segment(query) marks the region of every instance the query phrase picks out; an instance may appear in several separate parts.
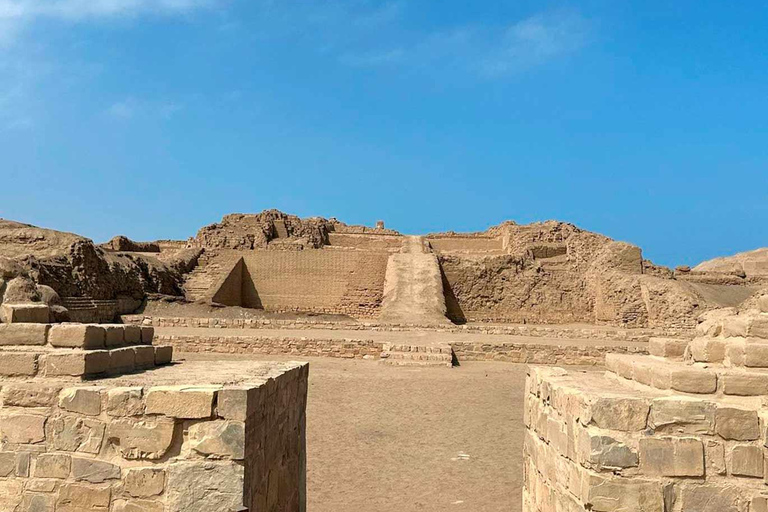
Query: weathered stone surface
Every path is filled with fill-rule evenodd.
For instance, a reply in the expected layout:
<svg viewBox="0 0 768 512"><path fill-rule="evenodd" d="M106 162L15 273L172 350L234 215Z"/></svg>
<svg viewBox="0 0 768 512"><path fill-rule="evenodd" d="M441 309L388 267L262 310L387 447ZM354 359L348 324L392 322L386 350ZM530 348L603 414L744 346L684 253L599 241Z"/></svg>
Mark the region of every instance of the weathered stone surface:
<svg viewBox="0 0 768 512"><path fill-rule="evenodd" d="M25 494L22 499L18 512L52 512L55 507L55 496L42 494Z"/></svg>
<svg viewBox="0 0 768 512"><path fill-rule="evenodd" d="M48 428L52 442L53 449L63 451L96 454L100 452L105 432L105 424L99 420L66 415L68 416L57 416L48 421Z"/></svg>
<svg viewBox="0 0 768 512"><path fill-rule="evenodd" d="M721 486L714 484L709 484L705 485L692 485L683 487L682 492L682 510L686 511L705 512L744 512L746 505L746 500L742 499L736 486Z"/></svg>
<svg viewBox="0 0 768 512"><path fill-rule="evenodd" d="M768 295L764 295L758 299L758 306L759 310L763 313L768 313Z"/></svg>
<svg viewBox="0 0 768 512"><path fill-rule="evenodd" d="M595 469L599 471L606 469L616 469L634 467L638 465L638 454L629 447L613 438L608 436L596 435L587 435L585 441L587 445L586 461Z"/></svg>
<svg viewBox="0 0 768 512"><path fill-rule="evenodd" d="M38 356L33 353L2 353L0 356L0 376L33 376L37 373L38 367Z"/></svg>
<svg viewBox="0 0 768 512"><path fill-rule="evenodd" d="M98 325L84 324L56 324L51 327L48 337L48 340L51 345L57 347L78 348L88 350L104 349L106 333L105 329Z"/></svg>
<svg viewBox="0 0 768 512"><path fill-rule="evenodd" d="M148 500L134 500L122 501L122 500L115 503L113 510L115 512L164 512L164 505L160 502Z"/></svg>
<svg viewBox="0 0 768 512"><path fill-rule="evenodd" d="M696 338L690 342L689 347L691 355L694 361L705 362L722 362L725 356L725 343L723 339L704 337Z"/></svg>
<svg viewBox="0 0 768 512"><path fill-rule="evenodd" d="M702 442L697 438L655 437L653 438L643 438L639 440L640 458L640 466L641 472L651 475L657 475L674 477L695 476L702 476L704 472L704 450Z"/></svg>
<svg viewBox="0 0 768 512"><path fill-rule="evenodd" d="M121 470L119 466L109 463L101 461L76 457L72 459L72 476L77 480L86 481L92 483L102 483L106 481L119 479L121 475Z"/></svg>
<svg viewBox="0 0 768 512"><path fill-rule="evenodd" d="M117 417L136 416L140 415L144 413L143 388L139 387L124 387L120 388L110 388L107 394L107 406L106 410L108 415Z"/></svg>
<svg viewBox="0 0 768 512"><path fill-rule="evenodd" d="M130 345L136 345L141 343L141 327L134 325L124 325L124 332L125 342Z"/></svg>
<svg viewBox="0 0 768 512"><path fill-rule="evenodd" d="M64 454L53 454L45 453L39 455L36 459L33 475L37 478L48 478L65 479L69 476L71 464L71 456Z"/></svg>
<svg viewBox="0 0 768 512"><path fill-rule="evenodd" d="M16 467L16 452L0 452L0 477L7 477L11 475L15 471Z"/></svg>
<svg viewBox="0 0 768 512"><path fill-rule="evenodd" d="M49 328L49 324L31 323L15 323L11 324L0 324L0 346L27 345L41 346L47 344L47 335Z"/></svg>
<svg viewBox="0 0 768 512"><path fill-rule="evenodd" d="M649 419L649 427L667 433L704 434L713 434L715 422L715 408L714 404L693 398L683 397L666 397L652 400Z"/></svg>
<svg viewBox="0 0 768 512"><path fill-rule="evenodd" d="M48 354L44 356L44 373L46 377L65 376L74 376L91 375L108 372L109 366L109 353L106 351L88 351L84 352L74 351L70 353L64 353Z"/></svg>
<svg viewBox="0 0 768 512"><path fill-rule="evenodd" d="M722 385L723 392L728 395L745 396L768 395L768 374L750 373L745 373L739 372L735 373L722 375L720 378Z"/></svg>
<svg viewBox="0 0 768 512"><path fill-rule="evenodd" d="M61 486L59 490L56 502L56 512L105 512L109 509L111 494L111 489L108 487L97 487L89 485L74 483L68 483Z"/></svg>
<svg viewBox="0 0 768 512"><path fill-rule="evenodd" d="M241 421L245 421L248 416L249 399L255 401L258 389L254 387L227 387L219 391L217 398L217 407L216 412L219 417L226 419Z"/></svg>
<svg viewBox="0 0 768 512"><path fill-rule="evenodd" d="M130 496L137 497L150 497L160 495L163 491L165 487L165 473L162 469L154 468L130 468L126 474L124 484L125 490Z"/></svg>
<svg viewBox="0 0 768 512"><path fill-rule="evenodd" d="M58 386L47 386L39 384L30 384L21 383L5 385L2 390L3 406L30 407L48 407L54 405L57 401L60 390Z"/></svg>
<svg viewBox="0 0 768 512"><path fill-rule="evenodd" d="M755 440L760 437L758 417L756 411L732 407L718 406L715 417L716 421L716 433L725 439L742 441L751 440Z"/></svg>
<svg viewBox="0 0 768 512"><path fill-rule="evenodd" d="M15 511L21 502L22 498L23 484L21 480L0 480L0 510L5 511Z"/></svg>
<svg viewBox="0 0 768 512"><path fill-rule="evenodd" d="M0 310L5 323L34 323L47 324L50 320L50 309L48 305L40 303L27 303L23 304L2 304Z"/></svg>
<svg viewBox="0 0 768 512"><path fill-rule="evenodd" d="M109 425L107 433L109 441L117 447L124 458L129 459L139 459L156 460L162 458L171 446L173 441L175 426L175 421L161 418L152 419L148 418L140 419L125 418L116 419Z"/></svg>
<svg viewBox="0 0 768 512"><path fill-rule="evenodd" d="M595 403L591 404L591 412L592 420L598 427L612 430L631 431L640 431L645 429L649 410L649 402L644 399L639 399L623 397L605 397L598 399Z"/></svg>
<svg viewBox="0 0 768 512"><path fill-rule="evenodd" d="M133 347L126 347L115 349L109 351L109 370L114 373L125 372L133 372L136 366L136 354Z"/></svg>
<svg viewBox="0 0 768 512"><path fill-rule="evenodd" d="M211 417L213 413L213 403L218 387L167 386L149 388L146 397L146 414L160 414L171 417L187 419L198 419Z"/></svg>
<svg viewBox="0 0 768 512"><path fill-rule="evenodd" d="M672 338L663 338L653 337L649 339L648 349L650 354L659 357L680 359L684 355L688 342L688 340Z"/></svg>
<svg viewBox="0 0 768 512"><path fill-rule="evenodd" d="M154 337L154 327L148 326L141 326L141 341L143 344L150 345L152 344Z"/></svg>
<svg viewBox="0 0 768 512"><path fill-rule="evenodd" d="M671 371L670 382L671 388L678 391L701 394L710 394L715 392L717 388L717 376L715 372L708 370L697 368L676 368Z"/></svg>
<svg viewBox="0 0 768 512"><path fill-rule="evenodd" d="M761 447L754 445L736 445L731 450L730 456L731 466L731 472L733 475L759 478L763 478L764 468L764 462L763 451Z"/></svg>
<svg viewBox="0 0 768 512"><path fill-rule="evenodd" d="M592 476L588 478L585 500L594 512L664 512L664 501L662 487L658 482L635 479L614 479Z"/></svg>
<svg viewBox="0 0 768 512"><path fill-rule="evenodd" d="M65 410L91 416L98 416L101 412L101 393L104 388L96 387L85 388L81 387L75 388L67 388L61 391L59 398L59 407Z"/></svg>
<svg viewBox="0 0 768 512"><path fill-rule="evenodd" d="M243 485L244 471L242 466L233 462L204 462L178 462L168 466L167 475L167 512L210 512L214 510L239 510L243 505Z"/></svg>
<svg viewBox="0 0 768 512"><path fill-rule="evenodd" d="M41 442L45 440L45 429L46 417L40 415L2 411L0 414L0 440L5 443L20 444L32 444Z"/></svg>
<svg viewBox="0 0 768 512"><path fill-rule="evenodd" d="M198 423L189 427L189 444L192 449L201 454L217 458L229 458L239 460L244 459L245 437L245 425L241 422L219 420ZM618 461L620 457L613 457L611 461Z"/></svg>
<svg viewBox="0 0 768 512"><path fill-rule="evenodd" d="M155 366L155 348L151 346L137 346L134 348L135 352L136 368L139 369L146 369Z"/></svg>
<svg viewBox="0 0 768 512"><path fill-rule="evenodd" d="M161 365L168 364L172 361L173 353L173 346L155 346L155 365Z"/></svg>
<svg viewBox="0 0 768 512"><path fill-rule="evenodd" d="M116 324L114 325L101 325L105 330L105 345L107 349L122 347L125 343L124 326L120 324Z"/></svg>
<svg viewBox="0 0 768 512"><path fill-rule="evenodd" d="M763 339L758 342L753 338L747 340L744 353L744 365L748 367L763 368L768 368L768 343L765 343Z"/></svg>

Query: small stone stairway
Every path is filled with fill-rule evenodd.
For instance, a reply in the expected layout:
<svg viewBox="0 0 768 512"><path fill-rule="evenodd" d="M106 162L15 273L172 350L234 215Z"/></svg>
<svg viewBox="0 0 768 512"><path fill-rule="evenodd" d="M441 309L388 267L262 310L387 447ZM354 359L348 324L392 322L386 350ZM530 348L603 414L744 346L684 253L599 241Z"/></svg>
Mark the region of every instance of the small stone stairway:
<svg viewBox="0 0 768 512"><path fill-rule="evenodd" d="M417 367L444 367L451 368L453 365L453 352L451 347L446 343L439 343L432 345L409 345L386 343L382 352L380 362L387 365Z"/></svg>
<svg viewBox="0 0 768 512"><path fill-rule="evenodd" d="M190 301L197 301L206 298L212 286L219 280L222 269L222 262L217 260L214 255L204 252L200 256L196 267L187 277L184 284L185 297Z"/></svg>

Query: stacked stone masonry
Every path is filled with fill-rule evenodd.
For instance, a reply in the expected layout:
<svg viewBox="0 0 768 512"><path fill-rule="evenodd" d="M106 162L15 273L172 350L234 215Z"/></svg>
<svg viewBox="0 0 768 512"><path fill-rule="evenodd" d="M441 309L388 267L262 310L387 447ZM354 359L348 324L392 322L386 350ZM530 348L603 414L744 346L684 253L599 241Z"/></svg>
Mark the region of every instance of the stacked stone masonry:
<svg viewBox="0 0 768 512"><path fill-rule="evenodd" d="M174 512L305 511L304 481L305 461L305 409L308 366L296 362L265 367L258 375L237 384L166 385L165 380L177 381L179 374L163 380L163 372L173 372L171 366L151 372L163 385L142 384L139 378L97 380L83 386L51 379L43 381L3 382L0 392L0 510L7 512L55 511L60 512ZM189 368L194 374L202 369Z"/></svg>
<svg viewBox="0 0 768 512"><path fill-rule="evenodd" d="M728 311L706 314L697 328L699 336L692 341L664 338L652 339L649 345L650 355L607 355L606 362L608 370L605 374L531 366L526 386L525 411L525 484L523 506L524 512L577 511L612 512L761 512L768 506L768 475L765 462L768 451L768 409L764 406L768 388L768 358L763 358L768 342L768 312L748 311L738 315Z"/></svg>

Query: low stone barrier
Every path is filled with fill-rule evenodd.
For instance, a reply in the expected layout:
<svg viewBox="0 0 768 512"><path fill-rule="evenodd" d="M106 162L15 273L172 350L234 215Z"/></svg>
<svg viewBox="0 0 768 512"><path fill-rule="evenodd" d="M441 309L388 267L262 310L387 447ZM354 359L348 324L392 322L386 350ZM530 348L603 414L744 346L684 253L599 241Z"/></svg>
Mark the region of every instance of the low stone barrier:
<svg viewBox="0 0 768 512"><path fill-rule="evenodd" d="M591 346L519 343L488 344L465 342L454 342L450 344L458 361L494 361L529 364L560 365L604 365L606 354L647 354L647 348L640 346L625 346L607 345Z"/></svg>

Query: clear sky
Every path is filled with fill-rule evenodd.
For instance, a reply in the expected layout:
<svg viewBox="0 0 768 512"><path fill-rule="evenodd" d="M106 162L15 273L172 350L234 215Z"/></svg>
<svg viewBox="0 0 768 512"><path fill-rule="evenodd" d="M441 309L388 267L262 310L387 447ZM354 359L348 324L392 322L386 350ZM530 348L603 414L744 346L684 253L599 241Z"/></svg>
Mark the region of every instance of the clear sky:
<svg viewBox="0 0 768 512"><path fill-rule="evenodd" d="M186 238L230 212L255 212L272 207L303 216L318 215L371 225L378 219L406 233L482 230L507 218L522 222L555 218L642 246L646 257L666 265L689 264L716 256L768 245L768 10L762 1L654 0L517 1L229 0L0 0L0 217L78 233L103 241L118 233L137 239Z"/></svg>

